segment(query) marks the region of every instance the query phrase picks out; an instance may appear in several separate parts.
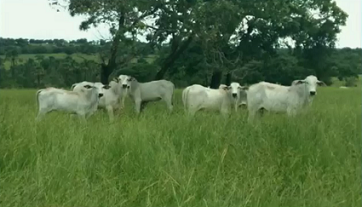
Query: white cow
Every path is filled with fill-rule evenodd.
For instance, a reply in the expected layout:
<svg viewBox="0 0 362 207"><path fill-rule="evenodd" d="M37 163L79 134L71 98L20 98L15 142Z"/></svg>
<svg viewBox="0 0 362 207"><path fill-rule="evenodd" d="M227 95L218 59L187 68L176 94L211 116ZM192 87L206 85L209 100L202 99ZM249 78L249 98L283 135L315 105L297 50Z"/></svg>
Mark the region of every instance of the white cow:
<svg viewBox="0 0 362 207"><path fill-rule="evenodd" d="M309 103L309 98L316 95L317 84L324 84L320 81L314 76L309 76L303 80L295 80L291 86L284 86L276 84L265 82L260 82L249 87L249 89L247 92L247 103L249 114L248 120L251 121L259 110L264 109L268 111L281 112L286 112L289 116L293 116L297 114L297 112Z"/></svg>
<svg viewBox="0 0 362 207"><path fill-rule="evenodd" d="M246 90L242 90L247 88L246 86L242 87L239 83L235 82L232 82L230 85L231 92L233 99L233 105L236 113L240 105L246 105L246 99L247 95L246 94ZM221 84L219 88L223 88L227 86L223 84Z"/></svg>
<svg viewBox="0 0 362 207"><path fill-rule="evenodd" d="M52 111L64 111L70 113L76 113L79 117L84 119L92 115L97 109L99 99L102 95L94 85L87 84L82 87L79 91L70 91L51 87L49 88L39 90L36 92L36 96L39 108L38 114L35 120L40 120L44 115Z"/></svg>
<svg viewBox="0 0 362 207"><path fill-rule="evenodd" d="M123 91L122 90L121 99L121 108L124 108L125 104L124 105L125 101L125 97L126 98L128 94L128 90L130 86L130 84L132 77L127 75L119 75L114 81L118 82L121 86Z"/></svg>
<svg viewBox="0 0 362 207"><path fill-rule="evenodd" d="M175 85L171 82L166 80L160 80L142 83L138 82L134 77L128 78L126 84L128 88L129 85L128 91L128 95L133 101L135 105L135 109L137 114L138 114L143 110L147 103L155 101L163 100L166 104L170 112L173 110L173 100L172 102Z"/></svg>
<svg viewBox="0 0 362 207"><path fill-rule="evenodd" d="M122 107L121 102L121 98L123 94L124 90L123 91L120 85L120 84L114 81L112 81L107 85L102 86L103 92L103 96L100 100L99 105L100 108L104 108L107 110L109 117L110 121L114 121L114 112L119 113Z"/></svg>
<svg viewBox="0 0 362 207"><path fill-rule="evenodd" d="M119 112L121 108L121 101L122 93L125 91L121 88L121 84L114 81L112 81L107 85L103 85L102 83L98 82L94 83L94 84L103 95L100 99L99 101L98 108L103 108L107 110L110 121L114 121L114 114L115 112ZM77 91L83 87L85 85L89 83L85 81L83 82L78 83L73 87L73 91Z"/></svg>
<svg viewBox="0 0 362 207"><path fill-rule="evenodd" d="M182 97L185 113L187 110L186 105L184 101L185 99L186 101L186 97L185 97L188 92L188 91L191 87L195 85L199 85L200 84L195 84L190 86L189 86L184 89L182 93ZM223 89L224 88L228 86L224 84L220 84L219 87L219 89ZM209 85L207 88L207 89L211 89Z"/></svg>
<svg viewBox="0 0 362 207"><path fill-rule="evenodd" d="M220 86L219 89L210 89L198 84L191 85L184 89L182 95L182 100L184 105L184 109L192 116L198 111L202 109L214 110L218 110L222 115L227 116L229 113L231 107L235 102L238 93L242 90L248 89L246 87L242 87L237 83L233 83L229 86Z"/></svg>

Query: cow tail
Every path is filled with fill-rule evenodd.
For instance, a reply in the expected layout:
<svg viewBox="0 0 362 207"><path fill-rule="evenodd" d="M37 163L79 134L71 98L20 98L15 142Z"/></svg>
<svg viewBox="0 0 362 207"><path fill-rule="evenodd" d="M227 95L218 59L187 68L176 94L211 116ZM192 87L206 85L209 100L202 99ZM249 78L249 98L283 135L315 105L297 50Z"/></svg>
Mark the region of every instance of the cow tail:
<svg viewBox="0 0 362 207"><path fill-rule="evenodd" d="M173 89L171 97L171 105L173 106L174 105L173 101L174 97L174 93L175 87L173 84Z"/></svg>
<svg viewBox="0 0 362 207"><path fill-rule="evenodd" d="M184 110L187 111L188 96L189 88L187 88L183 91L182 96L182 97L184 108Z"/></svg>
<svg viewBox="0 0 362 207"><path fill-rule="evenodd" d="M36 98L37 106L39 106L39 95L42 91L42 89L41 89L37 91L36 94Z"/></svg>

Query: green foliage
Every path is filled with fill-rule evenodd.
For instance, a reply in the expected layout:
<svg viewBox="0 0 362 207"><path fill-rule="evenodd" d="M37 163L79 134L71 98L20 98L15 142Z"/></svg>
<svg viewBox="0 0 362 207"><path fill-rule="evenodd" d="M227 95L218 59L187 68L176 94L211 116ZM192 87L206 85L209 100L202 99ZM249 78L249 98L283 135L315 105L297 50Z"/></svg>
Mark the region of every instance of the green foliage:
<svg viewBox="0 0 362 207"><path fill-rule="evenodd" d="M226 120L217 113L201 112L191 121L184 116L181 100L181 90L175 92L175 112L168 116L163 103L155 103L147 106L142 116L136 118L131 102L127 99L125 109L115 123L109 123L106 112L99 111L84 124L66 114L53 112L40 123L33 122L36 114L35 90L1 90L0 109L0 198L2 206L181 206L256 206L260 207L299 206L329 207L334 206L359 206L361 199L361 116L361 89L345 90L321 87L310 111L292 120L281 114L266 114L257 126L253 126L246 124L246 113L243 109Z"/></svg>

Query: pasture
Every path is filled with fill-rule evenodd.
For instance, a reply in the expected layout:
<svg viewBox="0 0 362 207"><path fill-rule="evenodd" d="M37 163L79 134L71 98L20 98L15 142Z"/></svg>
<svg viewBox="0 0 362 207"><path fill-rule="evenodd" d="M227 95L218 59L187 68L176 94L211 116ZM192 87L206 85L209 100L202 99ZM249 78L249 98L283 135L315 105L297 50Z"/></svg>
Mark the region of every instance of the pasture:
<svg viewBox="0 0 362 207"><path fill-rule="evenodd" d="M267 114L258 123L251 125L246 123L247 113L245 109L225 119L217 113L209 112L200 112L191 120L184 115L181 99L181 90L177 91L174 97L174 114L168 114L164 103L151 103L139 117L135 117L134 105L127 99L125 109L114 123L110 123L105 112L99 111L85 123L61 113L51 113L39 123L33 122L37 112L35 90L0 90L0 206L161 206L203 206L207 207L228 206L255 206L266 207L283 206L290 207L297 206L320 207L343 206L361 206L361 88L355 88L346 90L320 87L311 109L295 118L291 119L279 114Z"/></svg>

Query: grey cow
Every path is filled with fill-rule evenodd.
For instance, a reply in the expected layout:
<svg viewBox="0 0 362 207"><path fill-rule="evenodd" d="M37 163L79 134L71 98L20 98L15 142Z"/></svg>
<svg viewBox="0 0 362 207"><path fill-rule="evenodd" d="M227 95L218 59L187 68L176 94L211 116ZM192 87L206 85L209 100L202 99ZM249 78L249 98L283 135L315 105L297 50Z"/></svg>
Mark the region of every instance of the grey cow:
<svg viewBox="0 0 362 207"><path fill-rule="evenodd" d="M128 87L128 95L133 101L135 105L135 109L137 114L138 114L143 110L147 103L155 101L163 100L166 104L170 112L173 110L173 95L175 86L172 82L165 80L160 80L142 83L138 82L134 77L130 77L127 81Z"/></svg>

